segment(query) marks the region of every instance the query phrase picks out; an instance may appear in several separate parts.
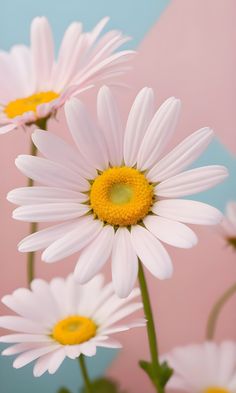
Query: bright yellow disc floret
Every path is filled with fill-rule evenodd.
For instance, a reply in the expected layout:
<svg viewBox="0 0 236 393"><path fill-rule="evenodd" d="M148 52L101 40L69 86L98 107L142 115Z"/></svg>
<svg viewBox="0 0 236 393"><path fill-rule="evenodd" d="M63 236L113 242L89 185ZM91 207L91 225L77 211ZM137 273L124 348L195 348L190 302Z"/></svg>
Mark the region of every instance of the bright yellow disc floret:
<svg viewBox="0 0 236 393"><path fill-rule="evenodd" d="M229 393L231 392L227 389L220 387L215 386L215 387L213 386L211 387L207 387L209 388L205 389L203 393Z"/></svg>
<svg viewBox="0 0 236 393"><path fill-rule="evenodd" d="M90 339L96 335L97 326L92 320L86 317L80 316L70 316L60 321L54 326L52 334L52 338L58 342L64 345L73 345L80 344Z"/></svg>
<svg viewBox="0 0 236 393"><path fill-rule="evenodd" d="M41 104L47 103L52 101L59 97L59 94L52 91L48 91L44 92L40 92L24 98L17 99L8 103L4 109L4 111L9 118L14 118L18 116L22 115L27 112L32 111L35 113L37 112L37 107Z"/></svg>
<svg viewBox="0 0 236 393"><path fill-rule="evenodd" d="M109 168L96 178L91 187L90 196L90 204L95 216L101 220L115 226L124 226L135 225L147 215L153 202L153 187L142 173L136 169L124 166L122 167L117 167Z"/></svg>

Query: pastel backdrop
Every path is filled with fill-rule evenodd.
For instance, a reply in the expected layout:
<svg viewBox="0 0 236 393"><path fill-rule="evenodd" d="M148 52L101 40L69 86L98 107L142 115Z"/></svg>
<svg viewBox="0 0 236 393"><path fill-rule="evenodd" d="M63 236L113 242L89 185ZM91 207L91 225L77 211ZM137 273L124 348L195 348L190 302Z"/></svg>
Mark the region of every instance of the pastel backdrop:
<svg viewBox="0 0 236 393"><path fill-rule="evenodd" d="M131 103L138 90L145 85L154 87L158 105L171 94L182 99L182 113L172 145L193 131L204 126L212 126L216 133L216 139L196 164L217 163L226 165L231 173L229 179L212 190L198 195L195 199L208 202L223 210L227 201L236 198L236 120L235 116L236 90L236 28L234 18L236 7L235 0L174 0L170 1L158 0L122 0L118 2L103 0L98 2L73 0L33 2L29 0L17 0L2 4L0 19L0 48L6 50L16 43L27 42L30 22L35 15L44 15L49 18L58 44L65 28L72 20L82 20L86 29L90 29L102 16L109 15L111 19L108 28L117 28L134 38L127 46L138 49L139 53L134 62L134 69L125 78L130 87L125 93L118 89L116 93L125 119ZM160 351L165 352L174 346L192 342L199 342L204 339L207 316L214 301L234 280L236 275L235 255L212 228L201 228L197 230L200 242L193 250L180 250L169 248L175 267L174 275L171 280L160 282L148 275L155 318L160 344ZM18 131L1 137L0 153L1 177L0 207L1 227L1 258L0 297L18 287L26 285L25 255L17 252L16 246L19 240L27 234L29 225L11 220L12 205L5 200L6 193L13 188L24 185L27 180L15 169L14 160L18 154L29 152L29 135ZM149 357L145 330L138 329L134 332L123 334L120 338L124 344L124 350L118 352L107 350L101 351L89 362L91 375L95 377L106 373L116 379L131 393L140 393L152 391L145 374L138 370L137 359ZM76 393L80 380L76 362L66 361L56 375L33 379L31 366L18 370L11 369L11 359L0 358L0 383L4 393L31 392L39 393L46 389L48 393L56 393L57 388L63 384ZM231 299L222 313L217 331L216 339L228 338L236 339L235 299ZM49 279L56 275L62 276L73 270L75 257L49 266L37 259L37 276ZM51 120L49 128L70 141L62 113L60 113L61 126ZM93 90L82 97L93 112L95 101ZM108 264L105 274L110 278L110 268ZM1 314L7 310L1 305Z"/></svg>

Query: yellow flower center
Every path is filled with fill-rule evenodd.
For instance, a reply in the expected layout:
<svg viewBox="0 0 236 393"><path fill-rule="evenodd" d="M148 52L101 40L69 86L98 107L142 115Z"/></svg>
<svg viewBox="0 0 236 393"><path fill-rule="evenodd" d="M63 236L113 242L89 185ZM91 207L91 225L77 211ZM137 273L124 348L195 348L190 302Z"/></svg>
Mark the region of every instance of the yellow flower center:
<svg viewBox="0 0 236 393"><path fill-rule="evenodd" d="M80 316L70 316L60 321L54 326L52 334L52 338L64 345L73 345L80 344L90 339L96 335L97 326L92 320L86 317Z"/></svg>
<svg viewBox="0 0 236 393"><path fill-rule="evenodd" d="M153 186L148 181L144 175L136 169L123 166L125 167L114 167L106 170L93 181L90 192L90 203L95 216L101 220L115 226L124 226L135 225L147 215L153 202Z"/></svg>
<svg viewBox="0 0 236 393"><path fill-rule="evenodd" d="M213 386L211 387L207 387L209 388L205 389L203 393L230 393L228 389L226 389L221 387Z"/></svg>
<svg viewBox="0 0 236 393"><path fill-rule="evenodd" d="M40 92L24 98L17 99L8 103L4 110L4 111L9 118L14 118L17 116L23 115L26 112L33 111L35 114L37 110L37 106L41 104L47 103L59 97L59 94L52 91L48 91L46 92Z"/></svg>

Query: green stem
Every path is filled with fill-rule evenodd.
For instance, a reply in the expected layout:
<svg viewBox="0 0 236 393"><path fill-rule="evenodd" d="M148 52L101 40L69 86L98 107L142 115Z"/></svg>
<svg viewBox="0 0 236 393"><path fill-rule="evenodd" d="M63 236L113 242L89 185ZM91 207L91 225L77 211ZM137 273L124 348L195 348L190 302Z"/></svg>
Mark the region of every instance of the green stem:
<svg viewBox="0 0 236 393"><path fill-rule="evenodd" d="M144 310L147 321L147 331L151 358L152 374L153 376L152 381L154 384L158 393L163 393L165 392L164 388L160 382L161 366L159 360L157 340L156 335L155 328L152 311L148 289L143 269L141 262L139 262L139 272L138 276Z"/></svg>
<svg viewBox="0 0 236 393"><path fill-rule="evenodd" d="M34 278L35 274L35 252L29 252L27 256L27 278L28 284L29 286L31 282ZM40 119L36 122L36 126L41 129L46 130L47 128L47 119ZM37 156L37 148L34 144L32 140L31 139L31 143L30 154L33 156ZM38 227L37 223L34 222L30 224L30 234L32 234L36 232ZM34 182L32 178L28 178L28 187L30 187L34 186Z"/></svg>
<svg viewBox="0 0 236 393"><path fill-rule="evenodd" d="M84 356L82 355L81 354L78 358L82 375L85 387L86 387L86 392L88 393L92 393L92 387L88 374L85 362Z"/></svg>
<svg viewBox="0 0 236 393"><path fill-rule="evenodd" d="M218 319L221 311L225 304L236 292L236 283L235 283L227 289L214 305L211 311L208 319L206 333L206 338L211 341L214 337L215 332Z"/></svg>

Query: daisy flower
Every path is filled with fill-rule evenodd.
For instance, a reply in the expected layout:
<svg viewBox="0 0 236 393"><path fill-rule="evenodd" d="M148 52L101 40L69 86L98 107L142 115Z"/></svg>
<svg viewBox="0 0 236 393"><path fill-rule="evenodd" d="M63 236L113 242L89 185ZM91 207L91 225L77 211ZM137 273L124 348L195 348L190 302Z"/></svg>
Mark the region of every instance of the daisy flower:
<svg viewBox="0 0 236 393"><path fill-rule="evenodd" d="M120 320L130 315L134 312L142 308L142 303L130 301L139 296L139 289L135 288L127 299L120 299L114 293L112 283L104 285L103 275L98 275L86 285L80 286L71 275L65 279L61 278L55 278L49 283L40 279L32 280L31 289L19 288L11 294L3 297L2 302L18 315L14 316L0 316L0 327L14 331L14 333L0 337L0 342L14 344L3 350L2 355L17 355L12 367L20 368L36 360L33 371L35 377L39 377L47 371L51 374L55 373L66 357L74 359L82 354L86 356L95 356L97 347L114 348L121 348L120 342L110 338L112 334L145 325L144 319L119 324Z"/></svg>
<svg viewBox="0 0 236 393"><path fill-rule="evenodd" d="M232 246L235 250L236 248L236 202L232 201L228 203L226 207L226 214L224 218L221 223L220 229L223 236L226 240L228 244Z"/></svg>
<svg viewBox="0 0 236 393"><path fill-rule="evenodd" d="M127 63L135 52L129 50L115 52L119 47L129 40L129 37L124 36L120 31L112 30L99 37L109 18L103 18L91 32L83 33L81 23L75 22L70 25L66 31L62 40L57 59L54 53L54 43L50 25L45 17L37 17L32 21L31 30L31 46L18 45L13 47L9 53L0 51L0 82L1 86L0 97L0 133L6 133L20 126L33 124L41 119L47 119L57 111L69 97L89 88L95 83L102 81L116 83L118 77L130 68Z"/></svg>
<svg viewBox="0 0 236 393"><path fill-rule="evenodd" d="M173 350L169 353L163 356L163 360L167 360L169 364L174 370L173 376L167 384L167 388L175 389L192 393L236 393L236 343L234 342L226 341L219 344L212 342L206 342L202 344L191 345L184 347L179 347Z"/></svg>
<svg viewBox="0 0 236 393"><path fill-rule="evenodd" d="M46 262L55 262L79 251L80 255L74 274L80 283L84 283L91 279L102 267L108 259L112 259L112 275L116 293L122 297L126 297L134 286L138 271L138 257L152 274L160 279L170 278L172 271L172 265L170 257L161 242L177 247L188 248L196 244L197 238L194 232L183 223L209 225L218 223L222 216L218 210L206 204L195 201L180 199L184 196L205 190L222 181L227 175L227 170L221 166L215 165L182 171L196 159L212 139L213 133L209 128L200 129L188 137L166 156L162 157L162 153L174 130L180 109L180 101L172 97L166 100L155 113L153 106L153 91L149 88L142 89L137 96L132 107L124 130L114 98L109 88L105 86L100 89L98 96L98 126L91 119L82 103L73 97L66 105L66 117L76 148L68 145L57 136L38 130L32 136L34 143L45 158L22 155L16 159L16 165L25 175L46 186L16 189L8 194L8 201L21 205L13 213L14 219L32 222L63 222L29 236L20 242L19 251L26 252L45 249L41 258Z"/></svg>

